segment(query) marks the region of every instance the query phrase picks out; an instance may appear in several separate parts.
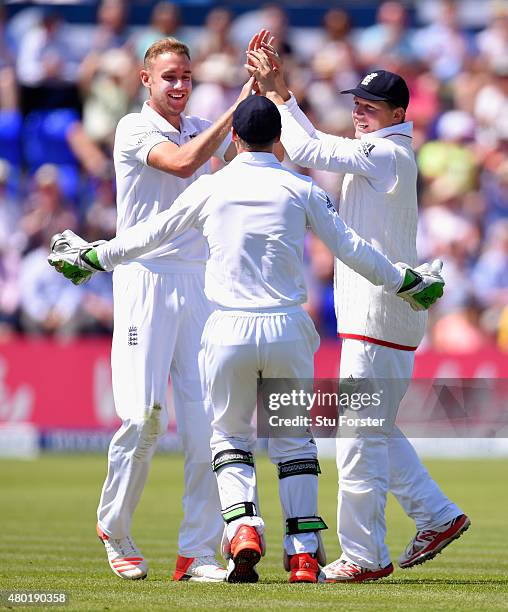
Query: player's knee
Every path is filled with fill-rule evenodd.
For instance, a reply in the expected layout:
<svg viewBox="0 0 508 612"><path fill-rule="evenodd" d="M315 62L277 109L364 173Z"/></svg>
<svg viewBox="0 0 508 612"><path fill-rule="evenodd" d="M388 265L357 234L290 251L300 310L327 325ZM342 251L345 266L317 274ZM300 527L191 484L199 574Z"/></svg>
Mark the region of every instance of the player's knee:
<svg viewBox="0 0 508 612"><path fill-rule="evenodd" d="M299 439L271 438L268 444L268 455L272 463L276 465L287 462L296 461L303 459L312 459L317 460L317 447L314 439Z"/></svg>
<svg viewBox="0 0 508 612"><path fill-rule="evenodd" d="M138 438L134 458L139 461L149 460L153 454L160 436L165 432L167 425L167 415L161 404L155 403L149 409L146 417L143 422L138 424Z"/></svg>

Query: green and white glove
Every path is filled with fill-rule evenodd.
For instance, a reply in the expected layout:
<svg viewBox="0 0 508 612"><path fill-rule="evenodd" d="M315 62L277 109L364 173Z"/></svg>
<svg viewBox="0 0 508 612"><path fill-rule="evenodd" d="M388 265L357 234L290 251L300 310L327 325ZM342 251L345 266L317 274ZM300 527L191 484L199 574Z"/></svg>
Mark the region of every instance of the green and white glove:
<svg viewBox="0 0 508 612"><path fill-rule="evenodd" d="M87 282L96 271L105 271L100 264L94 247L105 242L101 240L89 243L70 230L66 230L60 234L56 234L51 238L50 245L50 254L48 258L48 263L70 280L73 284L78 285Z"/></svg>
<svg viewBox="0 0 508 612"><path fill-rule="evenodd" d="M396 294L408 303L414 311L426 310L440 298L443 294L444 280L441 275L442 268L443 264L441 260L437 259L430 263L425 263L413 269L406 264L397 262L396 266L405 270L405 277L402 285Z"/></svg>

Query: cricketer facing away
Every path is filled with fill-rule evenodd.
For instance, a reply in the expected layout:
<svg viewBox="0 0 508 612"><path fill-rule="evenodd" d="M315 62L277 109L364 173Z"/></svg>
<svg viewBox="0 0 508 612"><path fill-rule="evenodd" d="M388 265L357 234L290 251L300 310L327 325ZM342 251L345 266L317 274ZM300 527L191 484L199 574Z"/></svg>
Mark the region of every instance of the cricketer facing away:
<svg viewBox="0 0 508 612"><path fill-rule="evenodd" d="M108 456L108 472L98 507L97 533L105 546L110 567L117 576L130 579L144 578L148 570L147 562L131 538L131 521L145 484L151 461L159 437L167 428L166 398L169 373L172 381L177 425L184 451L184 472L183 519L179 533L177 567L173 577L177 580L222 581L226 573L215 557L222 533L222 523L215 479L209 468L209 448L211 409L206 399L204 380L200 373L200 340L204 324L210 313L210 305L204 294L204 273L208 250L202 235L193 228L164 243L157 249L117 269L113 275L114 321L111 362L115 407L123 423L111 441ZM184 44L170 38L155 43L147 50L141 78L150 95L140 112L127 115L119 123L115 134L114 159L117 183L117 233L137 225L169 207L180 194L200 176L210 172L209 158L214 154L229 161L236 153L229 136L233 107L212 125L207 120L183 115L192 87L189 51ZM242 90L241 98L250 93L250 84Z"/></svg>
<svg viewBox="0 0 508 612"><path fill-rule="evenodd" d="M470 519L445 496L421 463L413 447L394 423L398 407L408 388L414 366L414 353L425 332L426 312L416 312L384 287L373 285L338 257L335 266L335 304L339 335L342 339L340 378L357 381L361 392L361 381L368 379L374 393L376 381L383 381L383 406L388 426L373 437L366 428L337 439L337 464L339 472L338 513L338 534L343 556L323 569L328 581L357 581L377 579L390 574L393 569L386 543L385 503L388 490L393 493L407 514L415 521L417 533L398 560L400 568L407 568L432 558L470 526ZM356 139L341 138L317 131L301 110L285 84L280 59L271 45L266 44L267 32L262 30L249 45L249 72L256 77L260 90L278 105L282 120L281 142L292 161L302 166L345 174L342 185L339 213L348 225L392 260L416 264L417 197L416 190L417 167L412 149L412 123L405 120L409 97L408 86L399 75L381 69L366 75L355 89L340 92L354 94L353 121Z"/></svg>
<svg viewBox="0 0 508 612"><path fill-rule="evenodd" d="M216 308L207 321L203 334L206 380L213 408L211 447L213 469L216 475L225 527L222 550L228 560L228 582L256 582L258 577L254 567L263 553L264 522L258 512L253 451L256 433L251 423L256 400L258 378L313 378L313 356L320 341L311 319L301 306L306 300L302 261L305 231L309 225L338 258L374 284L409 301L417 309L426 308L442 294L443 280L428 264L414 271L401 264L396 266L346 226L335 211L327 195L308 178L282 167L273 153L273 144L280 138L281 118L276 106L263 96L252 96L239 104L233 115L233 138L239 155L227 167L212 175L202 176L180 195L169 210L126 230L112 240L91 249L92 244L83 246L67 231L71 247L50 257L50 262L70 277L84 269L86 275L99 269L108 270L172 243L193 227L206 237L210 253L206 268L205 293ZM270 438L268 451L271 461L278 466L280 499L286 526L284 541L285 563L291 582L317 582L320 562L325 562L318 532L326 526L317 512L317 449L309 433L305 438ZM203 513L198 518L205 523Z"/></svg>

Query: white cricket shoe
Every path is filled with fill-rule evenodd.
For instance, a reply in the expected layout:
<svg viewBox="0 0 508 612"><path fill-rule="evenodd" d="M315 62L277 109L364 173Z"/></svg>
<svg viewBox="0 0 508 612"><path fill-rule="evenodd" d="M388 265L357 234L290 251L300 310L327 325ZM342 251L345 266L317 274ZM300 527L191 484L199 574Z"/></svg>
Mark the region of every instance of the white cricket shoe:
<svg viewBox="0 0 508 612"><path fill-rule="evenodd" d="M148 564L130 536L122 538L113 538L104 533L97 523L96 531L100 541L104 544L108 558L109 565L114 573L118 576L124 579L137 580L146 578L148 571Z"/></svg>
<svg viewBox="0 0 508 612"><path fill-rule="evenodd" d="M175 581L213 582L223 582L226 577L226 571L219 561L213 555L187 558L179 555L177 559L176 568L172 578Z"/></svg>
<svg viewBox="0 0 508 612"><path fill-rule="evenodd" d="M410 541L403 554L399 557L398 562L399 566L403 569L409 568L415 565L423 563L433 558L452 542L463 534L468 529L471 524L470 519L465 514L461 514L447 523L432 530L422 530L417 532L414 538Z"/></svg>
<svg viewBox="0 0 508 612"><path fill-rule="evenodd" d="M340 558L322 568L321 571L325 577L325 582L329 583L344 582L353 582L374 581L387 576L391 574L394 570L392 563L383 568L374 569L366 568L352 562L341 556Z"/></svg>

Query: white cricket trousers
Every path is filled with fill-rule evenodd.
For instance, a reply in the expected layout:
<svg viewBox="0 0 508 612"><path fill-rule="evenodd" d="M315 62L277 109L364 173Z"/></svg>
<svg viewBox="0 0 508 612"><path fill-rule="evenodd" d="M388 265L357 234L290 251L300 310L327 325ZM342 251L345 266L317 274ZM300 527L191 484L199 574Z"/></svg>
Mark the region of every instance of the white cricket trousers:
<svg viewBox="0 0 508 612"><path fill-rule="evenodd" d="M344 555L351 561L363 567L375 569L389 565L390 555L385 543L386 528L385 513L386 497L390 489L408 516L415 520L417 530L430 529L446 523L463 512L446 497L423 466L410 442L394 424L399 405L407 390L412 374L414 362L414 353L390 348L352 339L345 339L342 344L340 368L340 379L370 379L375 386L376 380L383 381L382 389L383 414L390 416L387 426L374 432L359 427L355 436L337 438L337 465L339 473L338 512L338 537ZM375 388L371 386L370 391L375 393Z"/></svg>
<svg viewBox="0 0 508 612"><path fill-rule="evenodd" d="M256 311L218 310L213 313L206 324L203 336L207 381L214 414L211 443L212 457L222 451L234 449L251 452L255 449L256 429L252 422L257 396L257 378L314 378L314 353L319 345L319 337L309 316L300 306L283 309ZM284 518L317 516L317 475L300 474L279 480L279 494ZM239 463L220 468L217 475L222 510L239 503L254 502L258 507L256 473L251 466ZM316 443L309 437L298 438L269 438L268 455L275 465L297 459L317 459ZM284 536L284 547L289 555L305 552L314 552L319 548L316 532ZM225 533L226 539L230 542L241 524L253 525L262 536L264 524L260 516L246 516L228 523Z"/></svg>
<svg viewBox="0 0 508 612"><path fill-rule="evenodd" d="M211 407L206 397L201 336L204 325L211 311L211 306L204 294L204 265L185 264L181 272L153 273L137 263L115 268L113 276L114 300L114 327L112 349L112 374L115 405L122 424L111 441L108 458L108 472L98 508L98 519L101 529L111 537L120 538L130 534L132 517L144 487L158 439L166 431L168 420L166 405L169 374L172 380L177 426L184 452L184 471L183 518L179 533L179 554L188 557L211 555L217 550L223 528L216 481L210 466Z"/></svg>

